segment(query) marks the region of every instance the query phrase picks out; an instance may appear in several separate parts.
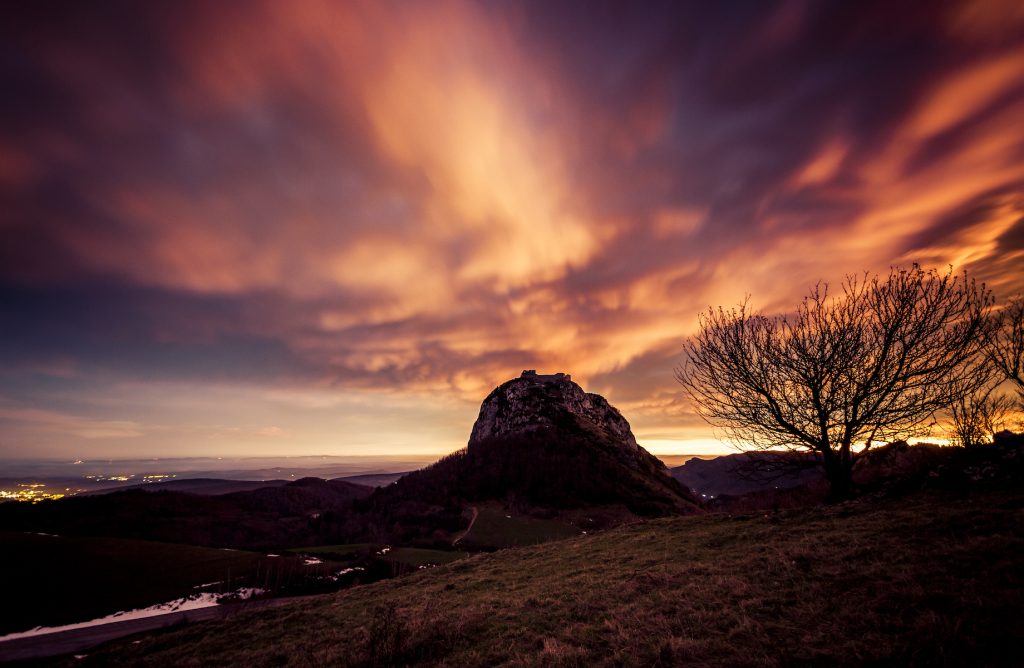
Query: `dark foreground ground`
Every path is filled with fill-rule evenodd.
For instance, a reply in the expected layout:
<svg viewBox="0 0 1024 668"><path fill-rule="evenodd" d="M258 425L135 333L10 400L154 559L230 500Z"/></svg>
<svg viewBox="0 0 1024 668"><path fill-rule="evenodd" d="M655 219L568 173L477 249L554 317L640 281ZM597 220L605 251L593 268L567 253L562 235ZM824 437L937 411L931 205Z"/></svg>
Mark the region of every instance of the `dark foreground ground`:
<svg viewBox="0 0 1024 668"><path fill-rule="evenodd" d="M463 666L616 665L780 666L805 665L1024 665L1024 492L1005 487L968 493L932 492L798 511L738 516L715 515L650 521L594 535L480 555L404 577L355 588L300 603L118 641L67 665L242 666L425 665Z"/></svg>

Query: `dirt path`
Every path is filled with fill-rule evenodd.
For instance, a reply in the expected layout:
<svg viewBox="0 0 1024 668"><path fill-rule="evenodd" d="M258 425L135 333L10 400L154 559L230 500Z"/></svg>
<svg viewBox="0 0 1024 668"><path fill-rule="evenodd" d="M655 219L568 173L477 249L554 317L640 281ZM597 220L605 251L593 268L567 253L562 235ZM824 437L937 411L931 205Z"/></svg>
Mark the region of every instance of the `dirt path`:
<svg viewBox="0 0 1024 668"><path fill-rule="evenodd" d="M477 507L471 507L472 514L470 522L466 530L453 540L452 545L454 546L467 536L472 529L474 524L477 519L479 513Z"/></svg>
<svg viewBox="0 0 1024 668"><path fill-rule="evenodd" d="M308 599L315 596L302 596L285 598L266 599L219 605L93 626L21 638L0 642L0 662L4 662L57 656L63 654L80 653L106 642L137 633L154 630L176 624L221 619L240 612L284 605Z"/></svg>

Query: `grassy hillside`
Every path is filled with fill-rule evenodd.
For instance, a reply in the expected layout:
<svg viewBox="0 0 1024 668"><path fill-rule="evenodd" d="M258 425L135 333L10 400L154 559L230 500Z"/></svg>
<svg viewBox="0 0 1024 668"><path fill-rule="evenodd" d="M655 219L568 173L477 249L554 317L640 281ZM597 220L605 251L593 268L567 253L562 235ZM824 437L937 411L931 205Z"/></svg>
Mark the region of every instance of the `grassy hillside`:
<svg viewBox="0 0 1024 668"><path fill-rule="evenodd" d="M68 664L305 666L427 664L454 666L529 665L704 665L1020 665L1024 658L1019 640L1024 632L1024 492L1004 488L960 497L934 491L900 499L856 502L835 507L742 516L715 515L659 519L558 542L479 555L405 577L351 589L296 606L260 612L125 641Z"/></svg>
<svg viewBox="0 0 1024 668"><path fill-rule="evenodd" d="M575 536L581 534L581 530L563 521L541 519L511 514L502 509L494 507L479 507L478 515L469 532L460 540L459 545L471 549L490 549L528 545Z"/></svg>
<svg viewBox="0 0 1024 668"><path fill-rule="evenodd" d="M381 544L360 543L320 546L305 548L294 548L288 552L328 559L347 566L365 566L374 561L404 565L411 570L424 566L445 564L469 556L468 552L451 550L441 550L405 547L393 547Z"/></svg>

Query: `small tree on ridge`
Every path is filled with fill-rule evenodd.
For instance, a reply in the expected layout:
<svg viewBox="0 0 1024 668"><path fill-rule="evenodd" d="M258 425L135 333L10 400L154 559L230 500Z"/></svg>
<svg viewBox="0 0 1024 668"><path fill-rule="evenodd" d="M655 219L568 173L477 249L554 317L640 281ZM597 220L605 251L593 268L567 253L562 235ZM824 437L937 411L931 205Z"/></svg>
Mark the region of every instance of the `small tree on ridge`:
<svg viewBox="0 0 1024 668"><path fill-rule="evenodd" d="M950 416L950 440L953 445L970 448L991 444L997 431L1001 429L1012 407L1012 401L1008 395L998 393L998 384L989 383L981 386L956 398L949 408Z"/></svg>

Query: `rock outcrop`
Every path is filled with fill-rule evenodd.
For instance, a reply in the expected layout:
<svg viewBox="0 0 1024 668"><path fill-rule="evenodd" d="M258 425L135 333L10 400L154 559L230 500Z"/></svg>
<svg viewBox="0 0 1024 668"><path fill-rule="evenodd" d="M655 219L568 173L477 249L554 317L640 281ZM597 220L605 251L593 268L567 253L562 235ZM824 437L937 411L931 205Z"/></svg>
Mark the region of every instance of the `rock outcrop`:
<svg viewBox="0 0 1024 668"><path fill-rule="evenodd" d="M483 403L469 439L469 449L485 439L531 432L550 427L564 427L574 422L583 429L593 432L635 451L639 448L628 423L618 411L599 395L586 392L566 374L539 375L534 371L524 371L519 378L505 382L490 393Z"/></svg>
<svg viewBox="0 0 1024 668"><path fill-rule="evenodd" d="M626 419L601 396L586 392L566 374L539 375L534 371L524 371L520 377L501 384L484 399L466 450L459 463L462 490L474 496L513 497L535 505L558 508L610 505L623 506L638 515L657 515L700 511L699 504L689 490L672 478L663 463L638 445Z"/></svg>

